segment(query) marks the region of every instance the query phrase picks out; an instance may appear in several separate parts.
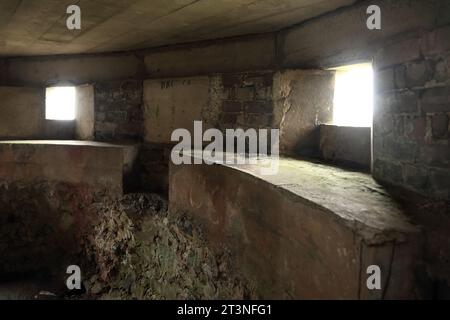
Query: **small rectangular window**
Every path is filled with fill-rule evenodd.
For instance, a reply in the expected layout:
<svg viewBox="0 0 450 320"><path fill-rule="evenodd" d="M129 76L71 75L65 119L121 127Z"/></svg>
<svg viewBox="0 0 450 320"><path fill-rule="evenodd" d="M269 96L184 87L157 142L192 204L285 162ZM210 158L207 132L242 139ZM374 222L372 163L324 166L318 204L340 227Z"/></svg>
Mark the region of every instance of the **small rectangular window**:
<svg viewBox="0 0 450 320"><path fill-rule="evenodd" d="M75 110L76 106L75 100L76 100L76 87L50 87L46 89L46 120L75 120L76 114Z"/></svg>
<svg viewBox="0 0 450 320"><path fill-rule="evenodd" d="M372 127L373 99L373 72L371 62L362 64L348 65L333 69L336 71L333 116L333 124L339 126Z"/></svg>

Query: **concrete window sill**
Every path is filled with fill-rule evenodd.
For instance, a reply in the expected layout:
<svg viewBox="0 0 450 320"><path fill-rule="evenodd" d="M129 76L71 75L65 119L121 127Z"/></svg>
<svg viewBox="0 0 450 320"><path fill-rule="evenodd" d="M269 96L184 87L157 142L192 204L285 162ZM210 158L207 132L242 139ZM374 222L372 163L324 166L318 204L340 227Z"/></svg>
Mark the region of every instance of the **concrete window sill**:
<svg viewBox="0 0 450 320"><path fill-rule="evenodd" d="M371 161L371 127L353 127L324 124L320 126L320 151L321 157L325 160L339 164L343 164L362 169L369 170Z"/></svg>

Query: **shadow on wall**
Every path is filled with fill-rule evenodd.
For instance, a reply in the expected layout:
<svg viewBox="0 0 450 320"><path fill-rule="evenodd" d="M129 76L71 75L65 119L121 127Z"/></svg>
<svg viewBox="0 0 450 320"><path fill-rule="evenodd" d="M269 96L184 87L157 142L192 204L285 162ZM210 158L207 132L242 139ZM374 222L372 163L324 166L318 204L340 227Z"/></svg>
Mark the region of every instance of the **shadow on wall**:
<svg viewBox="0 0 450 320"><path fill-rule="evenodd" d="M319 157L320 133L319 125L323 123L328 123L332 121L332 113L334 89L334 71L306 70L287 70L275 74L274 83L274 101L275 125L279 123L280 133L280 153L290 155L298 155L312 157Z"/></svg>

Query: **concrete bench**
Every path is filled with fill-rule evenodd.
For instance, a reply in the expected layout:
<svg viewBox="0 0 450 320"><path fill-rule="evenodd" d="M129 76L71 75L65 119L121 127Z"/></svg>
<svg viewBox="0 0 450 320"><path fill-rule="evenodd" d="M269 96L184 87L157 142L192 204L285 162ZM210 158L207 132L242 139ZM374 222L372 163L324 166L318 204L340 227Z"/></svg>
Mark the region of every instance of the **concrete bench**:
<svg viewBox="0 0 450 320"><path fill-rule="evenodd" d="M9 181L19 181L23 182L44 181L64 182L74 184L83 184L93 188L105 188L114 193L122 193L124 175L130 174L137 152L137 147L133 145L125 145L86 141L64 140L19 140L15 141L0 141L0 180Z"/></svg>
<svg viewBox="0 0 450 320"><path fill-rule="evenodd" d="M279 173L272 176L261 176L259 161L252 165L207 164L193 165L170 165L169 192L170 210L188 212L204 227L206 236L214 246L226 245L235 257L238 270L254 283L258 294L263 298L328 299L381 299L414 297L414 275L419 254L419 229L410 223L402 210L386 191L367 174L349 171L306 161L283 158L279 162ZM366 283L368 278L367 267L375 264L381 268L381 290L368 290Z"/></svg>
<svg viewBox="0 0 450 320"><path fill-rule="evenodd" d="M2 260L0 266L0 278L15 274L64 273L69 264L79 264L83 261L79 253L85 251L86 239L93 236L95 226L102 220L102 215L92 208L92 204L102 200L107 197L114 199L123 193L123 181L130 172L137 153L137 147L130 145L119 145L95 142L77 141L0 141L0 255Z"/></svg>

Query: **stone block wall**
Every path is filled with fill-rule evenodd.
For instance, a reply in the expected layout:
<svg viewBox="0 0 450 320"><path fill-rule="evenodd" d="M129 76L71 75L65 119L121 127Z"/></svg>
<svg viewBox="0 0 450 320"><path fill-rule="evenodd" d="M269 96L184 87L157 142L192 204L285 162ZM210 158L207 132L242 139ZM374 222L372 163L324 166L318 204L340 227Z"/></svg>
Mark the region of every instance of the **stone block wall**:
<svg viewBox="0 0 450 320"><path fill-rule="evenodd" d="M124 81L116 81L96 83L94 87L95 113L94 135L96 140L103 141L132 140L141 140L143 126L142 105L142 81L132 80L126 80Z"/></svg>
<svg viewBox="0 0 450 320"><path fill-rule="evenodd" d="M256 129L263 128L271 128L273 120L273 104L272 99L273 77L273 72L258 72L231 74L225 74L221 75L222 89L223 94L222 97L219 121L219 127L222 129L229 129L238 127L243 129L252 128Z"/></svg>
<svg viewBox="0 0 450 320"><path fill-rule="evenodd" d="M435 198L450 200L450 136L449 132L450 106L450 26L446 26L389 44L379 50L375 58L376 99L375 103L373 137L374 150L373 173L376 178Z"/></svg>
<svg viewBox="0 0 450 320"><path fill-rule="evenodd" d="M433 281L434 297L441 298L448 297L450 290L450 264L448 258L450 250L450 237L447 232L450 225L450 136L449 132L450 106L450 24L420 32L387 44L378 50L374 60L376 88L373 133L373 176L380 181L400 188L399 197L404 198L408 212L424 229L426 273Z"/></svg>

